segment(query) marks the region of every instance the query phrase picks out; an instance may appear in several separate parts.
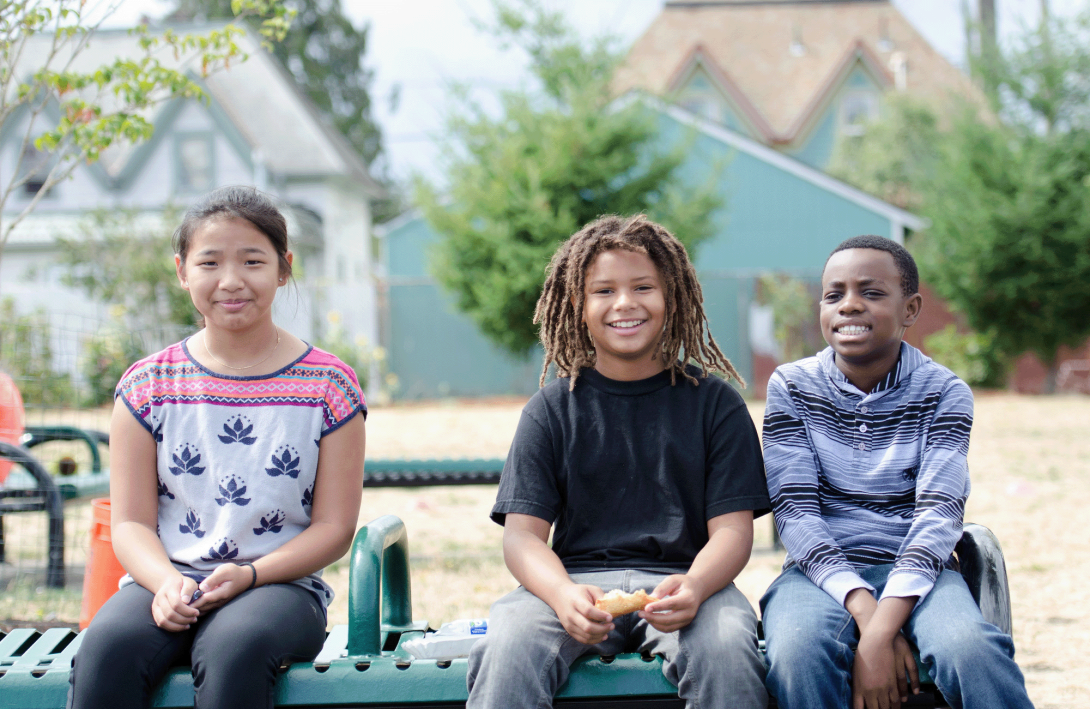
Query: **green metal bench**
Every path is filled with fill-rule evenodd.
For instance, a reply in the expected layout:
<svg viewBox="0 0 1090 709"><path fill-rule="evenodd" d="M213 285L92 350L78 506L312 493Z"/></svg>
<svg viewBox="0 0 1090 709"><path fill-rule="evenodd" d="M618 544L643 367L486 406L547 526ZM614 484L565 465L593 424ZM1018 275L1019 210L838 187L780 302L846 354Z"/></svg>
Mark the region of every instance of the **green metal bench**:
<svg viewBox="0 0 1090 709"><path fill-rule="evenodd" d="M411 706L464 707L467 695L465 658L442 662L414 659L402 648L404 642L424 634L425 621L412 621L407 532L398 517L383 516L359 530L352 548L349 597L349 624L334 627L315 662L294 664L277 680L276 705L286 707L364 707L375 709ZM0 709L31 707L43 709L64 707L68 673L82 637L66 629L46 630L18 629L0 639ZM609 658L585 657L575 663L570 677L557 696L556 705L567 709L625 707L683 707L674 687L662 675L660 658L628 653ZM957 552L971 589L988 620L1010 633L1010 608L1004 563L995 537L984 527L968 524ZM193 707L191 670L184 666L171 671L158 688L153 702L156 707ZM946 706L923 670L924 692L910 700L909 706Z"/></svg>

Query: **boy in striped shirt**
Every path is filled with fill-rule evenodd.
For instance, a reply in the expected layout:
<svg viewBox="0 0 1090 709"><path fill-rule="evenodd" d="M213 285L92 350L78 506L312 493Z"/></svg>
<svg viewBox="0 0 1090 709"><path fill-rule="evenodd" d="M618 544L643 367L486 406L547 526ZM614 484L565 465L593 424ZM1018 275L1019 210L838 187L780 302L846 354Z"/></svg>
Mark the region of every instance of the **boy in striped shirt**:
<svg viewBox="0 0 1090 709"><path fill-rule="evenodd" d="M955 707L1031 707L1010 637L984 620L952 558L970 486L966 461L973 410L972 392L956 375L901 340L923 307L915 262L905 249L889 239L864 235L843 241L828 259L823 273L819 323L829 347L816 356L779 367L769 382L763 436L767 480L780 535L789 555L783 572L760 600L770 668L766 684L782 709L825 707L871 709L897 707L918 689L917 670L908 643L916 645L939 689Z"/></svg>

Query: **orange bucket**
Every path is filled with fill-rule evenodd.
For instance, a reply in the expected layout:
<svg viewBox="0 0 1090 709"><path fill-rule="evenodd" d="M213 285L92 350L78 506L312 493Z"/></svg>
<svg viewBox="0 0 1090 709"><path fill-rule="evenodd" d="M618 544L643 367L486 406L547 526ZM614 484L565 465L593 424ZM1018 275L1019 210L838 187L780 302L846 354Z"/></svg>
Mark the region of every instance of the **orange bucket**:
<svg viewBox="0 0 1090 709"><path fill-rule="evenodd" d="M85 571L79 625L81 630L87 628L97 611L118 589L118 582L126 573L113 551L111 535L111 515L109 498L98 498L91 501L92 511L92 521L90 533L90 544Z"/></svg>
<svg viewBox="0 0 1090 709"><path fill-rule="evenodd" d="M23 433L25 421L23 402L19 391L11 377L0 371L0 441L13 444L18 444ZM2 486L8 475L13 464L10 460L0 459L0 486Z"/></svg>

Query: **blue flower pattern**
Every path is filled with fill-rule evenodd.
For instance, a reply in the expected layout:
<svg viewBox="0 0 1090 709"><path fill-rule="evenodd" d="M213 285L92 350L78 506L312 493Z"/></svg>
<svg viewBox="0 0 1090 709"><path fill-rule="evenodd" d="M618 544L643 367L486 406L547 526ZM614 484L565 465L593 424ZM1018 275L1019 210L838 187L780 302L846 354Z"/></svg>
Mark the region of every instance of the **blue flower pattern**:
<svg viewBox="0 0 1090 709"><path fill-rule="evenodd" d="M225 444L231 444L237 442L248 446L253 444L258 440L257 437L251 435L254 427L248 418L239 415L234 417L234 423L232 424L230 419L223 425L224 435L218 435L219 440Z"/></svg>
<svg viewBox="0 0 1090 709"><path fill-rule="evenodd" d="M313 588L323 594L325 598L327 603L332 600L332 596L328 588L321 583L311 578L310 583Z"/></svg>
<svg viewBox="0 0 1090 709"><path fill-rule="evenodd" d="M275 533L279 533L282 529L286 517L283 511L277 509L262 517L260 521L260 527L256 527L252 530L255 535L260 536L266 532Z"/></svg>
<svg viewBox="0 0 1090 709"><path fill-rule="evenodd" d="M314 368L315 382L333 381L345 389L345 400L334 407L311 392L309 369L295 382L294 368L286 385L212 380L207 388L189 374L199 374L199 367L173 350L170 357L149 363L146 368L154 397L143 409L144 421L156 445L158 462L157 497L163 523L155 528L165 546L205 573L222 563L238 563L260 557L306 526L312 514L316 461L329 415L363 403L357 390L335 366L326 373ZM328 603L334 593L321 581L311 576L295 582ZM133 388L127 399L143 396L144 391ZM275 482L259 477L262 467ZM133 378L134 386L145 380ZM313 411L303 410L313 402Z"/></svg>
<svg viewBox="0 0 1090 709"><path fill-rule="evenodd" d="M203 538L205 531L200 529L201 525L201 521L197 512L192 509L188 509L185 522L179 525L179 531L184 534L192 534L198 538Z"/></svg>
<svg viewBox="0 0 1090 709"><path fill-rule="evenodd" d="M215 502L221 507L230 504L242 506L247 506L252 499L243 497L247 491L247 487L240 479L233 475L229 475L221 480L219 484L219 490L220 496L215 498Z"/></svg>
<svg viewBox="0 0 1090 709"><path fill-rule="evenodd" d="M300 471L300 458L297 450L293 446L285 445L277 449L273 454L271 460L272 467L266 468L265 470L267 474L274 477L284 475L294 479L298 478Z"/></svg>
<svg viewBox="0 0 1090 709"><path fill-rule="evenodd" d="M206 562L219 561L230 561L236 558L239 552L237 544L232 540L224 538L209 548L208 556L202 556L201 559Z"/></svg>
<svg viewBox="0 0 1090 709"><path fill-rule="evenodd" d="M187 474L198 476L202 474L206 468L197 465L201 460L201 456L197 448L187 443L180 446L181 451L176 450L172 457L174 465L169 467L170 472L177 476Z"/></svg>

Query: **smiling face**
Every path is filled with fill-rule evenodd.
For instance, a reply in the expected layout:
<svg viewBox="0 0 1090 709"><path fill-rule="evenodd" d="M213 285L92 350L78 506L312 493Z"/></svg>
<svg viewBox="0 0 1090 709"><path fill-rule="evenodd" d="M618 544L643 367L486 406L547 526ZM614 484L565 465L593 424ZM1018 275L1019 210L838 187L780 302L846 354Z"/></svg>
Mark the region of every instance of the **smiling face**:
<svg viewBox="0 0 1090 709"><path fill-rule="evenodd" d="M827 262L822 278L822 297L820 305L820 321L823 337L836 353L837 365L855 385L868 392L855 377L861 377L866 381L875 376L875 383L896 364L905 330L913 324L919 315L922 300L919 294L905 296L902 291L901 278L892 255L877 249L860 248L841 251L833 254Z"/></svg>
<svg viewBox="0 0 1090 709"><path fill-rule="evenodd" d="M241 331L271 323L271 310L277 288L286 282L288 274L281 269L278 254L269 238L247 220L229 218L215 218L204 223L192 236L184 263L176 255L176 270L183 288L188 291L195 306L204 318L207 327L235 331ZM292 256L290 251L285 254L287 264L291 264Z"/></svg>
<svg viewBox="0 0 1090 709"><path fill-rule="evenodd" d="M664 370L661 354L661 342L665 321L665 290L658 269L646 254L614 248L599 254L591 263L586 272L582 320L588 328L594 345L596 360L595 369L611 379L631 381L650 377Z"/></svg>

